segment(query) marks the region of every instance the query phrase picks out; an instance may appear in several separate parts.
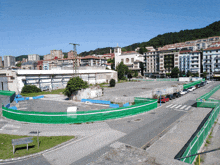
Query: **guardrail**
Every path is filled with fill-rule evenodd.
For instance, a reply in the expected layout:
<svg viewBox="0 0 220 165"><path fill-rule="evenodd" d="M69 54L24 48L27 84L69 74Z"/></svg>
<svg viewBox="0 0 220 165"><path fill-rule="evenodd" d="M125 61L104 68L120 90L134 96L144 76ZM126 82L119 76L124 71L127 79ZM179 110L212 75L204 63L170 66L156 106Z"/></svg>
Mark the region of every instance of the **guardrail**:
<svg viewBox="0 0 220 165"><path fill-rule="evenodd" d="M4 117L11 119L25 122L40 123L58 124L73 123L79 123L90 122L99 121L118 118L122 118L122 117L134 115L152 110L153 109L157 108L157 101L156 99L136 98L135 99L135 105L133 105L126 107L115 108L98 110L88 111L79 111L70 113L64 112L56 112L52 113L48 112L35 112L16 110L9 109L5 107L2 107L2 113Z"/></svg>
<svg viewBox="0 0 220 165"><path fill-rule="evenodd" d="M194 137L187 147L182 156L180 157L187 157L185 158L178 158L176 159L181 159L181 161L192 164L195 158L197 153L204 142L216 119L220 111L220 100L209 99L216 91L220 89L220 85L218 86L213 88L211 91L200 97L196 100L197 102L197 107L201 107L214 108L207 119L204 124L199 131ZM190 157L189 156L189 155L195 155Z"/></svg>
<svg viewBox="0 0 220 165"><path fill-rule="evenodd" d="M201 83L201 82L205 81L205 79L201 79L203 80L200 80L186 84L183 85L183 89L186 89L192 86L194 86Z"/></svg>

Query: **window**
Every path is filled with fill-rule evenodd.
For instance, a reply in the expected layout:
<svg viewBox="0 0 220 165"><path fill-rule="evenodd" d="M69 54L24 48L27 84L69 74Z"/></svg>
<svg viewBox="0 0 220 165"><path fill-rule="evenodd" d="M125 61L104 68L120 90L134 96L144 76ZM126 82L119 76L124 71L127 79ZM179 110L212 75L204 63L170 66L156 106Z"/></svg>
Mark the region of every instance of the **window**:
<svg viewBox="0 0 220 165"><path fill-rule="evenodd" d="M134 58L131 58L131 62L134 62Z"/></svg>
<svg viewBox="0 0 220 165"><path fill-rule="evenodd" d="M126 58L126 63L129 63L129 58Z"/></svg>

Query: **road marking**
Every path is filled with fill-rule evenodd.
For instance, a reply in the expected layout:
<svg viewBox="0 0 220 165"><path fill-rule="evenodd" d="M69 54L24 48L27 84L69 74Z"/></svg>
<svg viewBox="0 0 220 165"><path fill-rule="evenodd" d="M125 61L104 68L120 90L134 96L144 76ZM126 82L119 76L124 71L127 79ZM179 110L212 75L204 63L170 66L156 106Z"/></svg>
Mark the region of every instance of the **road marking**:
<svg viewBox="0 0 220 165"><path fill-rule="evenodd" d="M188 105L184 105L184 106L179 109L183 109Z"/></svg>
<svg viewBox="0 0 220 165"><path fill-rule="evenodd" d="M178 106L178 104L176 104L171 107L169 108L175 108L173 107Z"/></svg>
<svg viewBox="0 0 220 165"><path fill-rule="evenodd" d="M173 105L174 104L171 104L167 106L165 107L167 108Z"/></svg>
<svg viewBox="0 0 220 165"><path fill-rule="evenodd" d="M178 108L182 106L183 105L178 105L178 106L174 108Z"/></svg>
<svg viewBox="0 0 220 165"><path fill-rule="evenodd" d="M184 110L188 110L191 106L189 106Z"/></svg>

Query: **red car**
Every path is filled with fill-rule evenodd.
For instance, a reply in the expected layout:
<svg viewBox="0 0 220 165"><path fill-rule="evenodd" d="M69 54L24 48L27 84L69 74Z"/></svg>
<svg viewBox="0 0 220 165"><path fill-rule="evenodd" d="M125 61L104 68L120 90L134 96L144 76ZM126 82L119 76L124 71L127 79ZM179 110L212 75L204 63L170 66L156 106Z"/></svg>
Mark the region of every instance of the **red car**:
<svg viewBox="0 0 220 165"><path fill-rule="evenodd" d="M169 101L169 98L163 96L162 98L161 96L161 102L163 102L164 103ZM160 97L158 100L159 104L160 102Z"/></svg>

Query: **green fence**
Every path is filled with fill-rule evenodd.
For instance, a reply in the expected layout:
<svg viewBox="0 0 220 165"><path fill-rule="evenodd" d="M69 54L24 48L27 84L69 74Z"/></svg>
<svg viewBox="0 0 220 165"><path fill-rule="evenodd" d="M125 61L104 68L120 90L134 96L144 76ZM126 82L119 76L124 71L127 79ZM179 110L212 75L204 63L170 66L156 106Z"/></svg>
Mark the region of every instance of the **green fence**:
<svg viewBox="0 0 220 165"><path fill-rule="evenodd" d="M201 83L203 81L205 81L205 79L201 79L203 80L200 80L186 84L183 85L183 89L186 89L192 86L194 86Z"/></svg>
<svg viewBox="0 0 220 165"><path fill-rule="evenodd" d="M137 103L137 104L129 106L130 107L124 107L109 109L98 110L88 111L79 111L75 113L59 112L49 113L51 112L35 112L16 110L9 109L5 107L2 107L2 113L4 117L19 121L37 123L61 124L70 123L80 123L89 122L100 121L110 119L121 118L127 116L134 115L140 113L146 112L151 110L157 108L157 101L156 99L136 98L135 99L135 103Z"/></svg>
<svg viewBox="0 0 220 165"><path fill-rule="evenodd" d="M179 79L177 78L156 78L156 81L179 81Z"/></svg>
<svg viewBox="0 0 220 165"><path fill-rule="evenodd" d="M7 91L1 90L0 93L0 95L9 96L11 96L15 94L15 92L13 91Z"/></svg>
<svg viewBox="0 0 220 165"><path fill-rule="evenodd" d="M220 111L220 100L209 99L211 95L213 95L216 91L220 89L220 85L214 88L209 92L202 96L197 99L197 107L201 107L214 108L210 114L208 118L200 130L195 136L192 141L191 141L181 157L185 157L190 155L198 153L199 150L207 136L213 125ZM194 157L185 158L180 161L182 161L191 164L194 160L196 156L192 156Z"/></svg>

